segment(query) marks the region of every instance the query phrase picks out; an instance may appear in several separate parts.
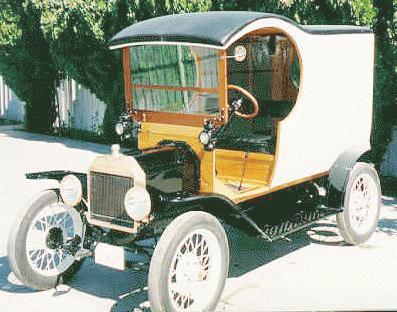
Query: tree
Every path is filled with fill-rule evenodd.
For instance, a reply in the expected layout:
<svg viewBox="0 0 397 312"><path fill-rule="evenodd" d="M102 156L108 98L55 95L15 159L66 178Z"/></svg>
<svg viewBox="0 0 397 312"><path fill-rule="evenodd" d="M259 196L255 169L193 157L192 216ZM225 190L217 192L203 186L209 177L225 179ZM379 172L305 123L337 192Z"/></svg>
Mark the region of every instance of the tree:
<svg viewBox="0 0 397 312"><path fill-rule="evenodd" d="M4 77L5 81L14 91L20 99L26 102L25 126L29 131L48 132L52 127L55 119L54 104L56 85L58 81L58 73L57 68L50 55L49 44L42 31L40 24L42 12L29 2L21 0L1 0L0 5L0 74Z"/></svg>
<svg viewBox="0 0 397 312"><path fill-rule="evenodd" d="M114 125L120 112L124 108L121 55L119 51L109 51L108 42L113 35L130 24L156 16L180 12L186 12L202 10L208 10L210 6L210 0L197 0L193 1L183 0L163 0L159 1L149 0L130 1L126 0L98 0L92 1L78 0L70 1L64 0L55 2L50 0L36 1L36 7L43 11L43 27L46 37L49 41L51 54L57 65L65 74L91 90L98 98L107 104L103 127L105 136L108 141L112 140L114 136Z"/></svg>
<svg viewBox="0 0 397 312"><path fill-rule="evenodd" d="M390 137L392 125L397 123L396 97L397 87L397 16L396 12L397 0L191 0L91 0L0 0L0 72L5 78L6 82L26 104L26 126L29 130L47 132L53 127L55 89L60 77L69 76L92 91L101 100L107 104L107 108L104 121L104 133L108 141L113 138L113 127L119 113L124 108L121 56L119 51L110 51L107 44L110 38L120 30L133 23L153 17L176 13L215 10L251 10L282 14L302 24L354 24L371 27L375 32L377 45L375 102L376 106L372 138L376 161L380 162Z"/></svg>
<svg viewBox="0 0 397 312"><path fill-rule="evenodd" d="M397 1L389 0L373 0L373 6L376 13L373 26L376 36L377 57L376 58L376 72L375 79L376 83L375 94L375 104L374 121L372 137L372 144L375 148L375 155L377 163L380 163L390 141L393 127L397 122L397 23L396 21L397 17L396 13Z"/></svg>

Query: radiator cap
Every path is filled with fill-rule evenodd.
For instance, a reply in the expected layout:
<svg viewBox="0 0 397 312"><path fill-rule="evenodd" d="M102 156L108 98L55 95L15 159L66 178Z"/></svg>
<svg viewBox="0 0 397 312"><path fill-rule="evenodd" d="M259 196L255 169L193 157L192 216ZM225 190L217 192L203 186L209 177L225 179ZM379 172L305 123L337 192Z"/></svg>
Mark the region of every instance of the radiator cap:
<svg viewBox="0 0 397 312"><path fill-rule="evenodd" d="M111 146L112 156L117 157L119 157L121 155L120 152L120 145L118 144L114 144Z"/></svg>

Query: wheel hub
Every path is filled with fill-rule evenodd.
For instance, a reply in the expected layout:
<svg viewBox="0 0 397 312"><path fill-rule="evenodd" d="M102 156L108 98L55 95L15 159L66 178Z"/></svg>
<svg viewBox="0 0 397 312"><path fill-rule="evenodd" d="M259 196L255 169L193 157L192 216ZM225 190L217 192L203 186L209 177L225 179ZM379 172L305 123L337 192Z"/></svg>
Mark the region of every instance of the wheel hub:
<svg viewBox="0 0 397 312"><path fill-rule="evenodd" d="M179 261L177 265L178 266L176 276L177 280L182 282L183 283L189 284L196 281L201 280L200 276L202 276L201 272L202 270L198 257L191 253L182 256Z"/></svg>
<svg viewBox="0 0 397 312"><path fill-rule="evenodd" d="M219 260L221 256L220 246L216 238L211 232L206 229L197 229L186 235L177 248L171 263L171 268L168 281L169 297L175 311L201 311L203 306L205 306L216 288L221 268Z"/></svg>
<svg viewBox="0 0 397 312"><path fill-rule="evenodd" d="M63 203L53 203L42 207L33 217L26 234L26 255L28 263L35 272L42 276L50 277L57 276L67 270L76 260L71 251L71 247L80 246L79 240L74 238L83 238L83 224L79 212L74 208Z"/></svg>
<svg viewBox="0 0 397 312"><path fill-rule="evenodd" d="M376 199L378 195L375 182L373 180L370 176L366 174L362 174L357 177L353 184L353 188L351 192L350 207L350 221L353 228L357 233L364 233L371 227L373 223L373 219L376 215L376 207L377 203Z"/></svg>
<svg viewBox="0 0 397 312"><path fill-rule="evenodd" d="M57 227L52 227L48 232L46 239L46 246L50 249L57 249L62 247L64 239L63 238L63 231L61 228Z"/></svg>

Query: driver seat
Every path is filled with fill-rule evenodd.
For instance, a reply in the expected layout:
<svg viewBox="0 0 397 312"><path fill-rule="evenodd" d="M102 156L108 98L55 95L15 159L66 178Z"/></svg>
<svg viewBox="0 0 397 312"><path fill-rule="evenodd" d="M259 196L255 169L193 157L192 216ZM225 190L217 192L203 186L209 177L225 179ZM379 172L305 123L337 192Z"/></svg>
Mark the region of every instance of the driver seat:
<svg viewBox="0 0 397 312"><path fill-rule="evenodd" d="M270 117L260 116L253 119L233 118L217 142L217 148L259 153L274 154L275 150L275 137L273 134L273 123Z"/></svg>

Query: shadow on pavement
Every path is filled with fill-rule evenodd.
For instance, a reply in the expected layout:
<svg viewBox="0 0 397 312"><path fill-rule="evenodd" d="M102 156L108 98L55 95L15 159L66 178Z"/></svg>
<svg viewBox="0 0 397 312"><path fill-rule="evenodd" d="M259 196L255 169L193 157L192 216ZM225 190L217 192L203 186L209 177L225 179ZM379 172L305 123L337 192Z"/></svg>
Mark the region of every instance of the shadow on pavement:
<svg viewBox="0 0 397 312"><path fill-rule="evenodd" d="M314 225L307 230L308 237L312 243L331 246L351 246L346 243L339 233L337 226L334 222L323 222Z"/></svg>
<svg viewBox="0 0 397 312"><path fill-rule="evenodd" d="M393 219L380 219L378 225L377 232L382 232L390 236L396 236L397 234L397 220Z"/></svg>
<svg viewBox="0 0 397 312"><path fill-rule="evenodd" d="M393 197L387 196L382 196L382 200L383 204L389 207L393 208L397 208L397 199Z"/></svg>
<svg viewBox="0 0 397 312"><path fill-rule="evenodd" d="M23 294L29 293L33 293L34 291L27 287L23 285L21 285L11 272L7 258L7 257L3 256L5 257L0 257L0 291L16 293Z"/></svg>
<svg viewBox="0 0 397 312"><path fill-rule="evenodd" d="M269 243L259 238L252 237L234 228L228 227L227 231L229 239L231 254L231 263L229 271L229 277L238 277L279 258L288 254L309 244L310 242L305 234L305 231L298 232L288 238L288 240L279 240L272 243Z"/></svg>
<svg viewBox="0 0 397 312"><path fill-rule="evenodd" d="M118 312L131 311L133 307L138 307L147 300L147 273L145 272L128 270L126 271L120 271L95 264L92 259L88 259L85 263L83 269L71 280L70 286L76 290L99 297L111 299L116 301L109 311Z"/></svg>
<svg viewBox="0 0 397 312"><path fill-rule="evenodd" d="M67 295L72 289L103 298L111 299L116 301L110 309L111 312L121 312L132 311L132 307L137 307L147 301L146 273L140 272L124 271L119 271L104 267L99 265L93 264L92 260L88 259L84 263L81 270L73 277L67 285L59 285L56 289L50 290L51 296L56 297ZM21 284L14 276L9 266L7 257L0 257L0 291L19 294L35 293L36 291Z"/></svg>

